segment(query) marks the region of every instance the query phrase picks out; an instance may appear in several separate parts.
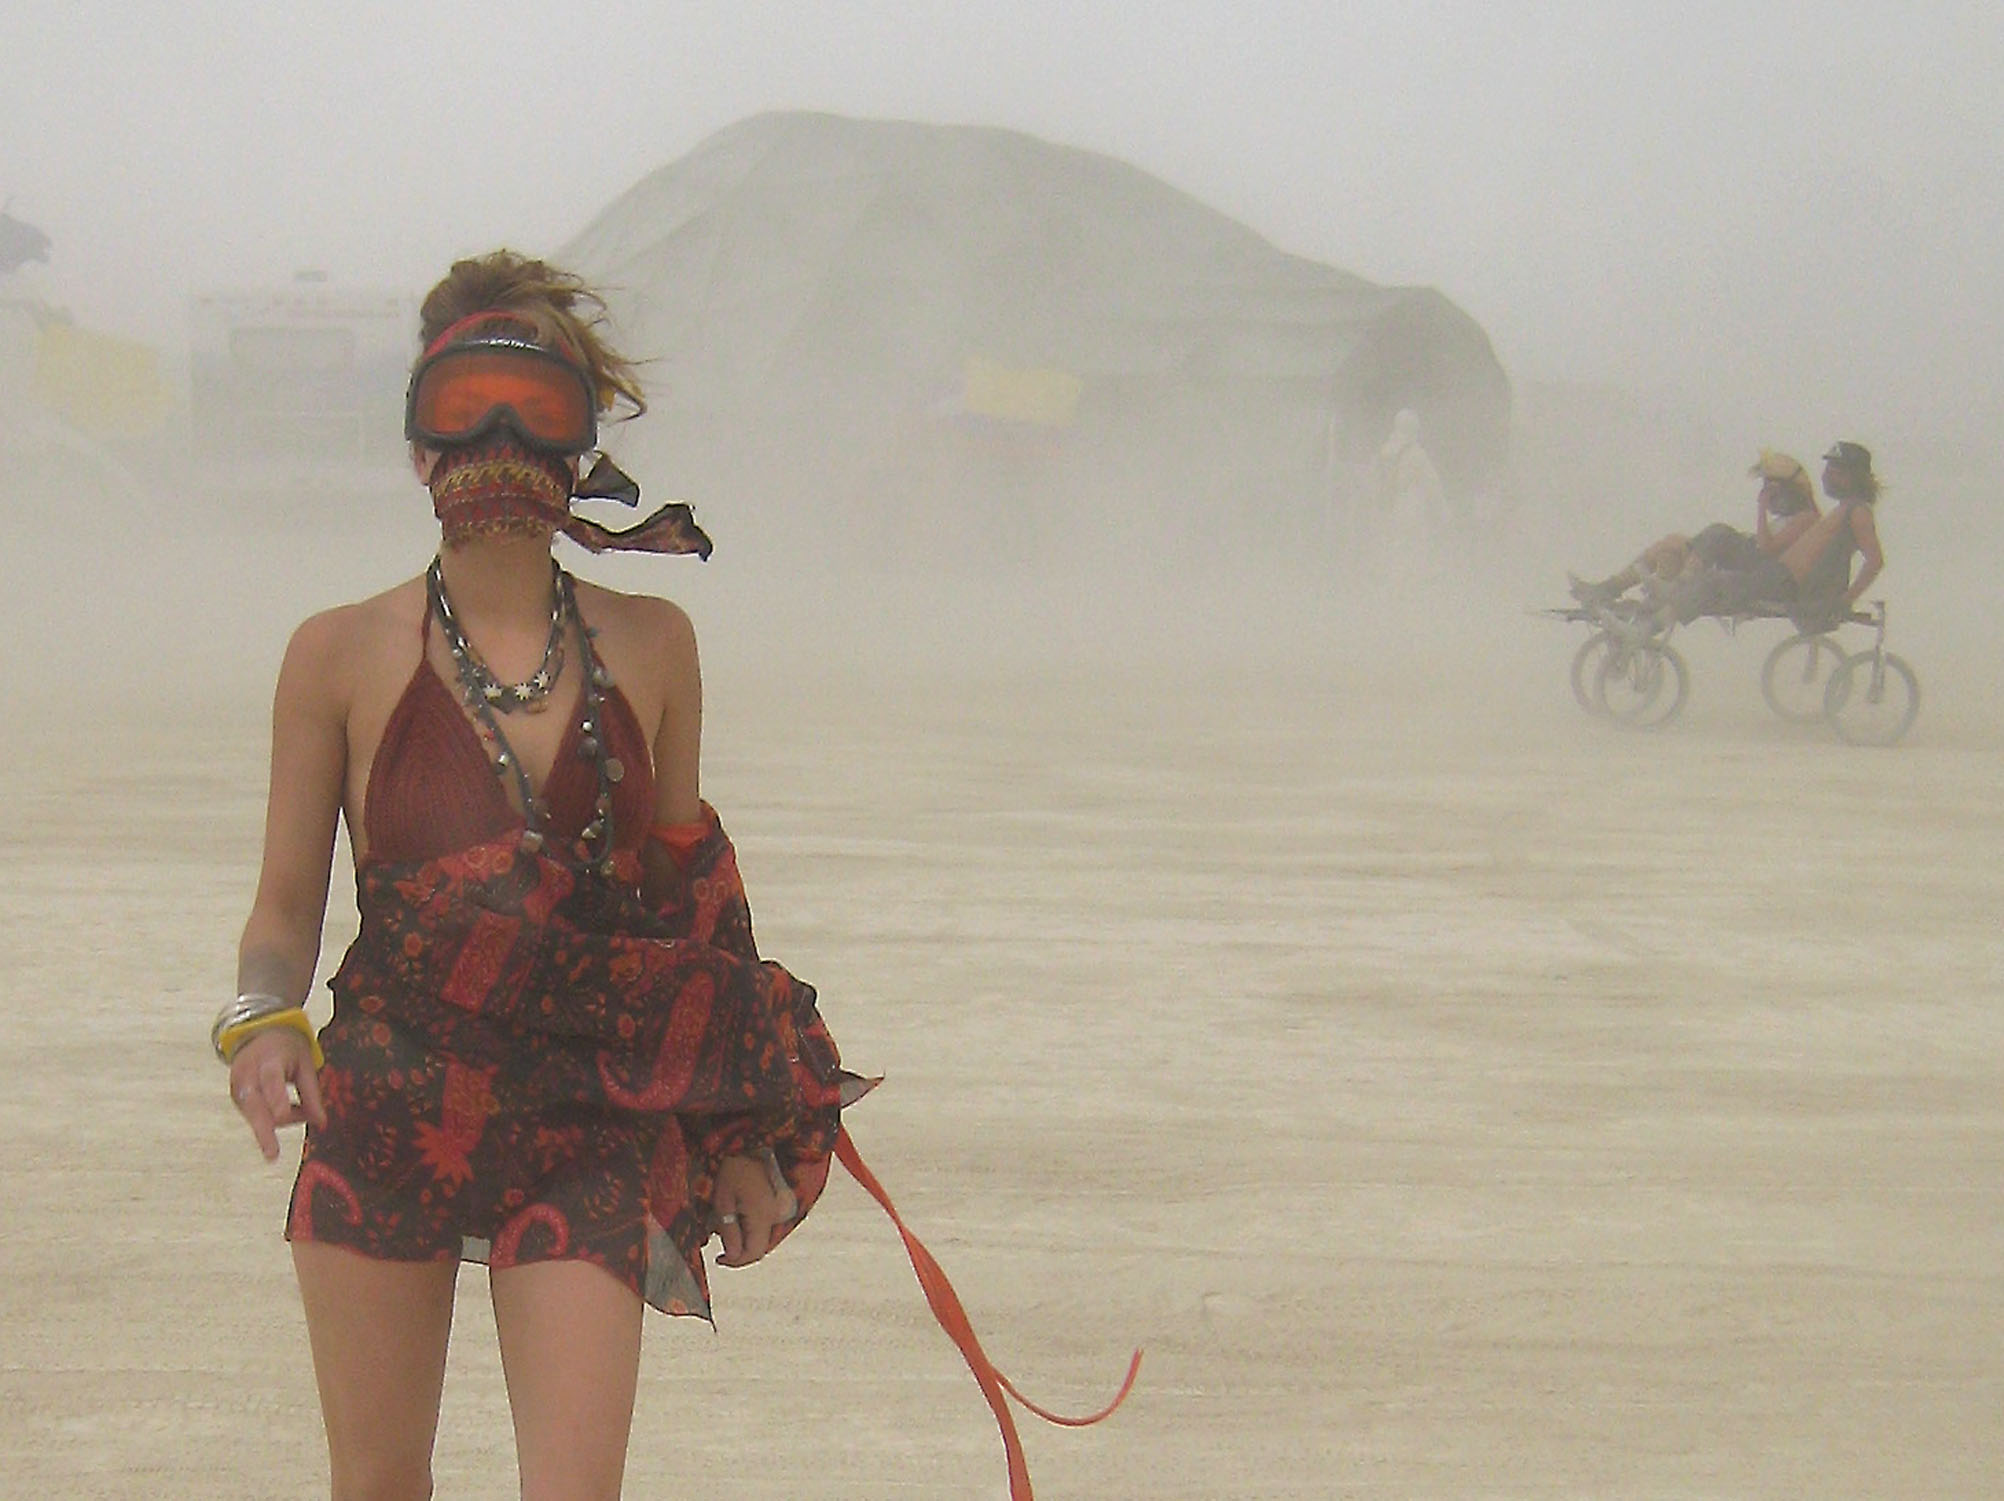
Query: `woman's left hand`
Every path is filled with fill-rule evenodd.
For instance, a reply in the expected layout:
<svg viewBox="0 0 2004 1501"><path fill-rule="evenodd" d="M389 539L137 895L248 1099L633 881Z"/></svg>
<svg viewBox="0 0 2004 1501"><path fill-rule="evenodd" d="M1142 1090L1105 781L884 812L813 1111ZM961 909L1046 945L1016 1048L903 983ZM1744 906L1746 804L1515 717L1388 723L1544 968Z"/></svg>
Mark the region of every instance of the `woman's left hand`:
<svg viewBox="0 0 2004 1501"><path fill-rule="evenodd" d="M795 1215L794 1196L764 1158L735 1156L724 1158L716 1174L712 1198L724 1253L717 1264L729 1267L747 1266L762 1258L772 1246L774 1230Z"/></svg>

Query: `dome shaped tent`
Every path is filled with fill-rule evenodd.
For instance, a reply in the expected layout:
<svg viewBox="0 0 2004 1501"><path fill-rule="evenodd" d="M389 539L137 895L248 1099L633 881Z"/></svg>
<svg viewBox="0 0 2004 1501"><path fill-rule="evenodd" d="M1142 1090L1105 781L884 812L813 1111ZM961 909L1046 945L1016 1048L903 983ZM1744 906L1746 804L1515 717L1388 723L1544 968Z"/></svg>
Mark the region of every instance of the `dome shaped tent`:
<svg viewBox="0 0 2004 1501"><path fill-rule="evenodd" d="M1251 231L1127 164L1004 130L770 113L731 127L631 188L560 252L609 294L625 346L646 358L652 412L618 444L654 488L695 500L731 534L743 524L871 540L923 531L1034 542L1037 534L1193 528L1224 499L1253 522L1328 505L1329 463L1366 463L1398 408L1418 408L1449 487L1483 484L1501 468L1508 429L1508 385L1481 328L1432 289L1389 288L1279 251Z"/></svg>

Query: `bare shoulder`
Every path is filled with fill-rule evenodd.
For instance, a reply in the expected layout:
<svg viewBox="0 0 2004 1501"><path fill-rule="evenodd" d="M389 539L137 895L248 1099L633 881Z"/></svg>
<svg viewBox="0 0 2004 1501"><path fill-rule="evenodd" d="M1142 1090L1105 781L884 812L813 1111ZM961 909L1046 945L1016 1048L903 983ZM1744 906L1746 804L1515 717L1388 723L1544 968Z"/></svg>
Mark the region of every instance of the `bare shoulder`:
<svg viewBox="0 0 2004 1501"><path fill-rule="evenodd" d="M386 657L398 653L408 654L420 628L425 602L422 580L415 578L367 599L327 609L308 617L294 630L286 650L280 683L282 694L289 685L314 697L332 696L344 700L352 694L354 683L369 676Z"/></svg>
<svg viewBox="0 0 2004 1501"><path fill-rule="evenodd" d="M658 596L622 593L578 580L577 589L580 612L596 632L596 645L656 749L657 779L662 779L675 756L662 750L662 737L680 735L693 744L694 727L700 723L702 695L695 631L688 615L679 605Z"/></svg>
<svg viewBox="0 0 2004 1501"><path fill-rule="evenodd" d="M655 676L693 668L696 654L696 633L689 615L677 604L659 596L616 591L579 579L576 584L580 610L599 632L603 648L625 658L644 675Z"/></svg>
<svg viewBox="0 0 2004 1501"><path fill-rule="evenodd" d="M653 594L626 592L574 577L580 608L602 625L615 624L631 630L669 632L678 630L693 631L686 612L671 600Z"/></svg>

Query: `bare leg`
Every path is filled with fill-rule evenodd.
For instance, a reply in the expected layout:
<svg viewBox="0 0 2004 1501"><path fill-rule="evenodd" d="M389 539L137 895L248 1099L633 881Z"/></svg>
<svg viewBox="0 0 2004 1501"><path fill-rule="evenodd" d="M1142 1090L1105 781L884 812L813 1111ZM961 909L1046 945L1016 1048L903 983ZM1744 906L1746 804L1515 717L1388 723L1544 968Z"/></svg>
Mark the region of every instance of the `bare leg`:
<svg viewBox="0 0 2004 1501"><path fill-rule="evenodd" d="M1610 604L1635 587L1675 576L1686 564L1689 554L1689 540L1681 534L1669 534L1650 545L1627 567L1601 581L1571 580L1571 590L1575 598L1586 604Z"/></svg>
<svg viewBox="0 0 2004 1501"><path fill-rule="evenodd" d="M490 1285L516 1436L523 1501L614 1501L620 1494L637 1382L643 1304L636 1294L599 1267L584 1262L552 1261L505 1268L491 1273Z"/></svg>
<svg viewBox="0 0 2004 1501"><path fill-rule="evenodd" d="M1683 572L1690 559L1690 539L1682 534L1669 534L1655 542L1640 555L1634 568L1641 573L1664 578L1672 578Z"/></svg>
<svg viewBox="0 0 2004 1501"><path fill-rule="evenodd" d="M1671 618L1663 614L1666 602L1698 588L1698 582L1712 571L1696 551L1690 548L1672 549L1660 546L1654 552L1654 560L1662 566L1656 571L1643 573L1641 580L1644 603L1658 612L1661 624Z"/></svg>
<svg viewBox="0 0 2004 1501"><path fill-rule="evenodd" d="M1575 575L1568 575L1570 593L1575 600L1589 606L1612 604L1640 581L1640 576L1633 565L1603 580L1584 580Z"/></svg>
<svg viewBox="0 0 2004 1501"><path fill-rule="evenodd" d="M1689 562L1663 589L1655 601L1655 627L1666 631L1672 624L1689 623L1702 615L1720 609L1725 602L1724 582L1726 575L1693 555Z"/></svg>
<svg viewBox="0 0 2004 1501"><path fill-rule="evenodd" d="M420 1263L375 1261L341 1247L295 1241L293 1255L305 1310L328 1441L333 1501L422 1501L432 1495L431 1465L451 1322L458 1261Z"/></svg>

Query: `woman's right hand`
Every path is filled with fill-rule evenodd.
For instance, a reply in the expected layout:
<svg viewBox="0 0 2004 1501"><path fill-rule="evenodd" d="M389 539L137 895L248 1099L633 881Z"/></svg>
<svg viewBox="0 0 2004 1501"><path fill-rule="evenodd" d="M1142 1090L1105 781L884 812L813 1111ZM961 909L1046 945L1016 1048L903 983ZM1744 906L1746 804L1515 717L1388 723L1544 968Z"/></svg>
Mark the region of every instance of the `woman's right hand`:
<svg viewBox="0 0 2004 1501"><path fill-rule="evenodd" d="M278 1128L306 1122L319 1129L327 1122L307 1037L289 1027L275 1027L246 1039L235 1053L230 1066L230 1087L233 1100L246 1120L266 1161L275 1161L279 1155Z"/></svg>

